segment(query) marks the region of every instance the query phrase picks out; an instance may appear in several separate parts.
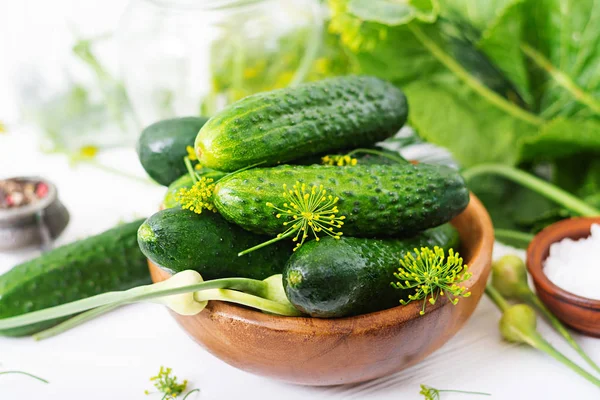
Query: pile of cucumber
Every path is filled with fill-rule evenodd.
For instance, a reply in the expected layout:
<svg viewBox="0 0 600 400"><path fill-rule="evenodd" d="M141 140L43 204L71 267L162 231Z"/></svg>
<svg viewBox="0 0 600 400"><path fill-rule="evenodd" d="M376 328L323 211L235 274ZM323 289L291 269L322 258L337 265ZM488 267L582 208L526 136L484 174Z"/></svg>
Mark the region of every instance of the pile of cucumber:
<svg viewBox="0 0 600 400"><path fill-rule="evenodd" d="M139 139L138 154L142 165L153 179L168 188L160 211L146 219L119 226L106 232L51 251L0 276L0 321L50 307L47 315L58 315L52 307L108 292L129 289L149 282L146 257L170 273L196 269L205 280L251 278L247 286L271 285L279 303L285 290L287 315L303 314L324 318L352 316L397 306L411 294L391 287L400 259L416 248L437 246L446 250L459 248L459 234L448 222L467 207L470 195L459 172L444 166L410 163L394 153L374 149L375 144L395 134L405 123L409 109L403 92L378 78L353 76L325 80L247 97L227 107L211 118L188 117L161 121L146 128ZM5 324L0 335L22 336L35 333L61 322L57 317L31 319L39 322ZM203 204L192 211L181 206L183 193L188 202Z"/></svg>
<svg viewBox="0 0 600 400"><path fill-rule="evenodd" d="M406 123L408 108L404 94L389 83L373 77L352 76L325 80L250 96L227 107L208 120L188 118L161 121L145 129L138 144L140 161L152 178L169 187L160 211L147 219L137 232L140 249L153 262L171 273L194 268L206 279L237 277L261 279L280 273L287 298L297 309L313 317L341 317L371 312L396 306L409 295L391 287L390 283L402 257L417 247L459 248L458 233L448 222L464 210L469 203L469 193L459 172L444 166L409 163L397 156L369 151L348 166L320 165L321 157L327 155L357 154L356 148L372 149L375 144L395 134ZM319 241L308 228L306 240L300 247L291 238L278 238L294 221L276 208L286 207L285 190L304 185L309 193L313 187L335 200L335 215L344 219L337 229L341 235L318 233ZM203 177L211 179L211 209L191 211L180 206L177 195ZM184 160L186 153L192 159L186 171ZM193 173L188 170L190 165L195 165ZM248 248L258 248L246 254Z"/></svg>

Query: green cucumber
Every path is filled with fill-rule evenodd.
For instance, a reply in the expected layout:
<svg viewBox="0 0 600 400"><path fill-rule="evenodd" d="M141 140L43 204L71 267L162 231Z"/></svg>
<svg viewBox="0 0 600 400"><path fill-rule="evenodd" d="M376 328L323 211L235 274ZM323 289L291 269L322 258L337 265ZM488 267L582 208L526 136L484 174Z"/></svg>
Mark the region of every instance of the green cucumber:
<svg viewBox="0 0 600 400"><path fill-rule="evenodd" d="M329 79L253 95L232 104L215 115L202 127L195 141L195 149L201 163L211 168L224 171L234 171L255 164L274 165L321 153L349 148L368 146L393 135L403 126L407 119L408 107L404 94L391 84L375 77L359 76L348 76Z"/></svg>
<svg viewBox="0 0 600 400"><path fill-rule="evenodd" d="M37 258L19 265L0 276L0 319L23 314L111 291L124 290L151 282L145 257L139 249L136 238L136 233L143 220L139 220L116 227L105 232L52 250ZM62 320L55 320L13 329L0 331L0 335L11 336L20 336L29 335L51 327Z"/></svg>
<svg viewBox="0 0 600 400"><path fill-rule="evenodd" d="M180 204L176 200L176 195L179 190L183 188L190 188L193 186L193 182L192 178L189 174L185 174L174 181L169 185L162 204L164 208L169 208L178 207ZM224 177L226 173L219 171L213 170L207 167L203 167L199 170L195 170L196 174L201 177L211 178L215 182Z"/></svg>
<svg viewBox="0 0 600 400"><path fill-rule="evenodd" d="M139 228L138 239L141 250L151 260L170 273L174 273L189 269L193 269L199 272L205 280L232 277L246 277L260 280L281 272L293 250L290 242L281 242L254 252L244 257L238 257L238 252L269 239L244 230L226 221L217 213L206 211L201 214L178 208L164 209L153 215Z"/></svg>
<svg viewBox="0 0 600 400"><path fill-rule="evenodd" d="M272 168L257 168L239 172L221 179L216 185L212 198L214 205L226 219L256 233L274 236L284 231L285 215L277 219L278 211L266 204L268 202L282 208L287 200L282 195L284 183L290 190L297 180L309 187L323 185L328 195L339 197L337 216L346 216L341 230L345 236L363 237L409 235L447 222L464 210L469 201L469 193L464 181L458 172L445 166L406 163L394 165L358 165L351 167L339 167L318 165L308 166L280 166Z"/></svg>
<svg viewBox="0 0 600 400"><path fill-rule="evenodd" d="M182 159L187 155L187 146L194 147L194 141L200 129L208 119L204 117L184 117L159 121L145 128L142 132L137 144L137 151L140 162L150 177L163 186L167 186L186 172L186 168Z"/></svg>
<svg viewBox="0 0 600 400"><path fill-rule="evenodd" d="M407 300L408 292L392 288L390 283L395 280L393 273L397 271L400 259L415 248L440 246L446 250L458 247L459 241L458 232L449 223L429 230L413 237L404 239L376 239L343 237L338 240L328 237L319 242L313 241L306 243L295 252L286 265L283 272L283 282L287 297L293 305L301 311L313 317L326 318L342 317L363 314L398 306L401 298Z"/></svg>

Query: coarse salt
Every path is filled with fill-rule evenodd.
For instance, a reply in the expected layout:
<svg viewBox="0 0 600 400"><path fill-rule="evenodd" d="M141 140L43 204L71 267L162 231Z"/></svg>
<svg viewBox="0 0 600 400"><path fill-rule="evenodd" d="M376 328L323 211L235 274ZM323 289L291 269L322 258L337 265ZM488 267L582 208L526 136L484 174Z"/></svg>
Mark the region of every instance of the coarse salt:
<svg viewBox="0 0 600 400"><path fill-rule="evenodd" d="M591 236L578 240L574 240L567 238L551 245L548 258L544 261L544 272L551 282L563 289L574 294L591 299L600 300L600 224L593 224L591 228Z"/></svg>

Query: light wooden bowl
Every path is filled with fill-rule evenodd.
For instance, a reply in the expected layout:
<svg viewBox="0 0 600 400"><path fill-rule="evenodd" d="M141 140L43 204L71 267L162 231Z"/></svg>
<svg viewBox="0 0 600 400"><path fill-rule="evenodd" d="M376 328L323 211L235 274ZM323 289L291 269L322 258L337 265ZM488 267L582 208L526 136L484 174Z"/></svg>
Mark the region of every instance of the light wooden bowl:
<svg viewBox="0 0 600 400"><path fill-rule="evenodd" d="M281 317L218 301L210 302L204 311L194 316L172 315L186 332L197 342L214 355L231 365L248 372L297 384L312 385L334 385L361 382L394 373L417 363L444 344L463 326L474 310L484 290L489 275L494 237L492 224L489 215L478 199L472 196L470 204L464 212L453 220L462 240L461 254L474 276L466 283L472 293L471 297L461 299L455 307L447 301L440 301L434 306L428 306L425 316L418 315L423 303L419 302L378 312L348 318L330 319ZM155 282L167 279L170 275L150 262L150 271Z"/></svg>

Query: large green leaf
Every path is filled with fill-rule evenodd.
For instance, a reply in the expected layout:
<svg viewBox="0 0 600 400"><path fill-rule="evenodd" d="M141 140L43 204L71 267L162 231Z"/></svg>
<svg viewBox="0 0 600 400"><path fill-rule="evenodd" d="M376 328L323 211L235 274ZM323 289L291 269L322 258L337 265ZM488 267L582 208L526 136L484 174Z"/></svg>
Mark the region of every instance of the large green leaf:
<svg viewBox="0 0 600 400"><path fill-rule="evenodd" d="M524 160L534 160L538 159L549 160L560 158L580 153L592 153L597 152L600 158L600 120L588 119L578 119L556 118L556 119L542 126L538 134L524 139L521 147L522 151L521 158Z"/></svg>
<svg viewBox="0 0 600 400"><path fill-rule="evenodd" d="M456 24L464 32L470 33L473 37L470 38L475 48L479 50L501 71L505 78L513 84L519 95L527 103L531 103L532 99L529 90L528 76L524 57L520 49L520 43L522 35L522 18L523 0L490 0L486 1L474 0L445 0L441 2L442 7L441 12L443 16ZM512 93L503 93L505 97L511 99Z"/></svg>
<svg viewBox="0 0 600 400"><path fill-rule="evenodd" d="M594 116L598 117L600 113L600 0L529 0L526 4L527 31L524 37L530 50L530 58L536 67L532 69L532 81L540 112L547 118L559 116L576 116L580 118ZM545 65L544 61L548 61L549 65Z"/></svg>
<svg viewBox="0 0 600 400"><path fill-rule="evenodd" d="M507 164L515 164L518 155L514 148L519 138L534 134L535 130L527 124L504 113L481 101L475 93L463 87L454 78L445 80L427 81L416 81L404 87L410 107L409 122L424 139L449 149L461 165L466 167L485 162L495 162Z"/></svg>

